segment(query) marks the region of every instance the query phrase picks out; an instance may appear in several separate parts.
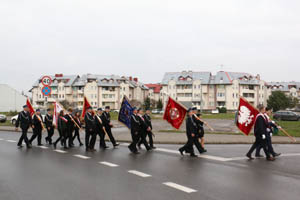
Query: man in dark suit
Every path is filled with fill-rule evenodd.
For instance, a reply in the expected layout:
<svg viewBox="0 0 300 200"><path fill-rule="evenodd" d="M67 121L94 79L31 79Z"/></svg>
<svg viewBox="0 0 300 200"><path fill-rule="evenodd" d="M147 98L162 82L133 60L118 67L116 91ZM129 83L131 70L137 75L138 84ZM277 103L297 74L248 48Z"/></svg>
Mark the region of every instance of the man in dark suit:
<svg viewBox="0 0 300 200"><path fill-rule="evenodd" d="M197 108L195 107L192 108L193 116L192 114L192 119L196 124L196 138L193 138L194 145L195 145L199 152L201 154L205 152L206 152L202 146L199 141L199 139L201 135L201 130L202 132L201 128L203 128L203 122L199 119L201 118L198 118L196 114L197 114Z"/></svg>
<svg viewBox="0 0 300 200"><path fill-rule="evenodd" d="M258 109L260 113L257 115L254 127L254 134L256 139L254 143L247 154L245 155L251 160L253 159L252 154L255 149L260 146L262 147L266 155L266 159L269 161L273 161L276 159L272 157L271 158L269 151L268 153L266 138L268 125L266 121L264 113L265 113L265 108L263 105L259 105L258 108Z"/></svg>
<svg viewBox="0 0 300 200"><path fill-rule="evenodd" d="M69 107L68 112L65 116L65 119L69 120L68 121L66 125L67 126L66 141L65 141L69 148L72 148L74 146L73 143L73 133L75 124L74 121L75 121L73 117L73 110L74 109L70 108Z"/></svg>
<svg viewBox="0 0 300 200"><path fill-rule="evenodd" d="M54 133L53 117L52 112L51 114L51 109L47 109L47 113L45 117L45 123L48 134L48 135L45 139L47 144L48 142L51 146L52 144L52 137Z"/></svg>
<svg viewBox="0 0 300 200"><path fill-rule="evenodd" d="M41 143L42 139L42 131L44 127L43 128L43 124L42 115L41 117L40 109L37 109L35 114L33 116L32 122L33 134L29 141L31 145L33 141L37 136L37 138L38 146L42 146L43 144Z"/></svg>
<svg viewBox="0 0 300 200"><path fill-rule="evenodd" d="M149 130L146 130L145 133L146 133L145 138L145 140L148 135L149 140L149 144L151 149L156 149L156 147L154 147L153 140L152 124L151 120L150 111L151 113L150 109L147 109L145 114L143 116L145 123L147 126L148 128L149 126ZM140 147L142 143L141 139L140 142L138 144L139 148Z"/></svg>
<svg viewBox="0 0 300 200"><path fill-rule="evenodd" d="M139 146L140 144L144 144L144 145L148 152L149 151L152 149L149 146L147 140L146 142L146 138L147 132L151 131L151 129L147 123L146 122L143 116L143 111L140 107L138 110L137 116L138 116L137 118L140 122L140 131L139 136L140 134L140 139Z"/></svg>
<svg viewBox="0 0 300 200"><path fill-rule="evenodd" d="M132 113L130 120L131 118L131 130L132 142L128 147L131 152L135 154L139 154L138 150L137 149L137 143L138 143L140 139L140 134L141 130L140 119L139 121L137 113L137 109L135 106L133 109L133 115Z"/></svg>
<svg viewBox="0 0 300 200"><path fill-rule="evenodd" d="M273 148L272 144L272 140L273 128L277 128L277 126L274 121L271 121L270 117L272 114L272 109L268 108L266 108L266 112L264 114L267 124L267 131L266 138L267 148L270 154L272 154L273 157L277 157L281 155L280 153L276 153ZM258 146L256 150L256 154L255 157L262 157L264 156L260 155L260 151L262 148L262 146ZM280 126L279 128L281 128Z"/></svg>
<svg viewBox="0 0 300 200"><path fill-rule="evenodd" d="M105 140L105 127L103 126L103 122L102 117L101 117L103 113L102 108L98 108L97 113L95 116L95 125L97 136L98 134L100 138L100 142L99 146L101 149L105 149L110 148L106 145Z"/></svg>
<svg viewBox="0 0 300 200"><path fill-rule="evenodd" d="M96 139L95 128L95 119L92 112L92 107L88 107L87 109L87 113L86 113L84 118L85 124L85 131L86 133L85 137L85 141L86 151L95 151L93 147L91 147L91 143L92 145Z"/></svg>
<svg viewBox="0 0 300 200"><path fill-rule="evenodd" d="M186 132L188 141L187 142L184 146L179 149L180 154L183 155L183 152L190 153L190 156L193 157L197 157L197 155L195 155L193 147L195 139L196 140L198 140L196 133L197 133L197 125L193 119L193 113L194 115L192 108L188 109L188 115L186 121Z"/></svg>
<svg viewBox="0 0 300 200"><path fill-rule="evenodd" d="M16 131L18 131L18 129L19 125L22 130L22 134L17 145L18 145L19 149L20 148L24 147L22 146L23 140L25 141L27 148L31 148L31 145L28 139L27 134L28 130L32 123L31 118L27 104L23 106L23 111L19 113L15 126L16 126Z"/></svg>
<svg viewBox="0 0 300 200"><path fill-rule="evenodd" d="M116 142L114 136L113 137L111 129L113 126L111 122L110 110L110 106L106 106L105 109L105 110L102 115L102 118L104 125L105 128L108 136L110 140L114 147L119 146L119 143Z"/></svg>

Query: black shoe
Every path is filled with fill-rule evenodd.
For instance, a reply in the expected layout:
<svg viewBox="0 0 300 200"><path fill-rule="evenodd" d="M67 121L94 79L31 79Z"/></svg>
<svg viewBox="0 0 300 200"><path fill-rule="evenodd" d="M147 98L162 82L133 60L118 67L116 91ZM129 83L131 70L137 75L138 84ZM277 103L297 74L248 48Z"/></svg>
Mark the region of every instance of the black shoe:
<svg viewBox="0 0 300 200"><path fill-rule="evenodd" d="M258 154L260 155L255 155L256 158L263 158L265 156Z"/></svg>
<svg viewBox="0 0 300 200"><path fill-rule="evenodd" d="M105 146L103 147L99 147L103 149L108 149L109 147L110 146Z"/></svg>
<svg viewBox="0 0 300 200"><path fill-rule="evenodd" d="M208 151L205 149L203 149L203 152L206 153Z"/></svg>
<svg viewBox="0 0 300 200"><path fill-rule="evenodd" d="M183 156L184 156L183 151L182 149L179 149L180 154Z"/></svg>
<svg viewBox="0 0 300 200"><path fill-rule="evenodd" d="M18 145L18 149L20 149L24 147L22 145Z"/></svg>
<svg viewBox="0 0 300 200"><path fill-rule="evenodd" d="M191 154L190 157L199 157L197 155L193 154Z"/></svg>
<svg viewBox="0 0 300 200"><path fill-rule="evenodd" d="M83 146L83 143L80 143L79 146Z"/></svg>
<svg viewBox="0 0 300 200"><path fill-rule="evenodd" d="M70 149L66 146L64 146L64 149Z"/></svg>
<svg viewBox="0 0 300 200"><path fill-rule="evenodd" d="M88 148L86 148L86 152L90 152L90 149Z"/></svg>
<svg viewBox="0 0 300 200"><path fill-rule="evenodd" d="M116 143L112 146L116 147L120 145L119 143Z"/></svg>
<svg viewBox="0 0 300 200"><path fill-rule="evenodd" d="M48 138L45 138L45 139L46 144L50 143L49 142Z"/></svg>
<svg viewBox="0 0 300 200"><path fill-rule="evenodd" d="M265 159L268 161L275 161L276 159L272 157L269 157Z"/></svg>
<svg viewBox="0 0 300 200"><path fill-rule="evenodd" d="M152 151L152 148L148 148L147 151Z"/></svg>
<svg viewBox="0 0 300 200"><path fill-rule="evenodd" d="M274 152L273 157L277 157L281 155L281 153L275 153Z"/></svg>
<svg viewBox="0 0 300 200"><path fill-rule="evenodd" d="M27 149L29 149L33 147L29 144L28 146L27 144Z"/></svg>
<svg viewBox="0 0 300 200"><path fill-rule="evenodd" d="M136 154L140 154L140 152L138 151L136 151L132 153Z"/></svg>
<svg viewBox="0 0 300 200"><path fill-rule="evenodd" d="M55 149L56 149L57 144L55 143L53 143L54 150Z"/></svg>
<svg viewBox="0 0 300 200"><path fill-rule="evenodd" d="M142 149L140 144L139 146L138 144L138 149Z"/></svg>
<svg viewBox="0 0 300 200"><path fill-rule="evenodd" d="M156 147L154 146L150 147L153 149L156 149Z"/></svg>
<svg viewBox="0 0 300 200"><path fill-rule="evenodd" d="M38 144L38 146L45 146L42 144Z"/></svg>
<svg viewBox="0 0 300 200"><path fill-rule="evenodd" d="M254 159L250 154L246 154L246 157L250 158L249 159L249 160L253 160Z"/></svg>

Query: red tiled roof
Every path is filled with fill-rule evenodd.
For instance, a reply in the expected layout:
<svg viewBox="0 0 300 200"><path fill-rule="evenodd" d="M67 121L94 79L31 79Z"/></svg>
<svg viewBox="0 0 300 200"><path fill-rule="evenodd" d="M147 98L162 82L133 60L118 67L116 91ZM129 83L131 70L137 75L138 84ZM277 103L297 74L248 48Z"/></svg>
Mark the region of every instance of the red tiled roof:
<svg viewBox="0 0 300 200"><path fill-rule="evenodd" d="M162 87L160 84L145 84L148 88L153 89L154 93L160 93L160 91Z"/></svg>

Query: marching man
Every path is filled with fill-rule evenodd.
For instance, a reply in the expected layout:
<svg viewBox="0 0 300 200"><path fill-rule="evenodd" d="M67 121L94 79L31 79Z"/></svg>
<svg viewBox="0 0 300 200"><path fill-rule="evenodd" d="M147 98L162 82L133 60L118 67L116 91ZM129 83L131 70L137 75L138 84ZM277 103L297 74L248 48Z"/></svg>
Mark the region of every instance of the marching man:
<svg viewBox="0 0 300 200"><path fill-rule="evenodd" d="M42 146L44 144L40 143L42 142L42 131L44 128L42 118L40 111L40 109L37 109L35 114L33 115L32 124L33 134L29 141L31 145L33 141L37 136L37 138L38 146Z"/></svg>

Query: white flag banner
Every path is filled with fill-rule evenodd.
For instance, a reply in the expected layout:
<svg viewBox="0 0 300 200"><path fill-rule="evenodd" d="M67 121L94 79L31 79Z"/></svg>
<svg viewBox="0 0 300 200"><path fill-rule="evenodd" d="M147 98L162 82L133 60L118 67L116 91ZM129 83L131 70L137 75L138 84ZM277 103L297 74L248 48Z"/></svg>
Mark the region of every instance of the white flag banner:
<svg viewBox="0 0 300 200"><path fill-rule="evenodd" d="M58 118L60 111L64 110L64 109L59 103L55 102L54 107L53 122L53 123L57 128L57 124Z"/></svg>

